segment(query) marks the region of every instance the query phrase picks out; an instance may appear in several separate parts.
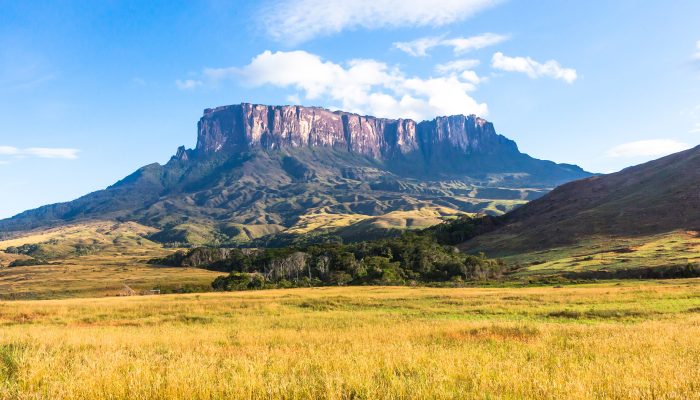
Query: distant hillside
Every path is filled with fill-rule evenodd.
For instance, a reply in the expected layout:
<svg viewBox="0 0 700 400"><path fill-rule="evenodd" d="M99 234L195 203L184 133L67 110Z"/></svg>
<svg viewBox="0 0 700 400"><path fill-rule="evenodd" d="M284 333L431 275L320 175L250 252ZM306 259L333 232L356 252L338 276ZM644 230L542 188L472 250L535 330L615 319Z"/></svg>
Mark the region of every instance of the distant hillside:
<svg viewBox="0 0 700 400"><path fill-rule="evenodd" d="M499 215L542 195L558 184L591 175L576 166L538 160L520 152L514 142L496 133L492 124L474 116L439 117L431 121L389 120L311 107L254 105L244 104L206 109L198 125L198 141L195 149L180 148L166 165L152 164L144 167L106 189L89 194L71 202L49 205L0 221L0 236L10 236L26 230L94 220L135 221L161 230L149 238L161 242L194 244L239 242L289 231L304 234L317 228L329 232L342 229L345 236L362 230L349 228L354 223L371 224L369 218L389 216L372 222L372 227L402 228L421 227L441 220L426 214L448 216L466 212L484 212Z"/></svg>
<svg viewBox="0 0 700 400"><path fill-rule="evenodd" d="M628 168L616 173L586 178L565 184L555 189L548 194L517 209L499 218L500 227L463 244L465 249L477 249L496 254L508 254L569 245L594 237L602 238L633 237L659 234L679 230L700 231L700 146L653 161Z"/></svg>

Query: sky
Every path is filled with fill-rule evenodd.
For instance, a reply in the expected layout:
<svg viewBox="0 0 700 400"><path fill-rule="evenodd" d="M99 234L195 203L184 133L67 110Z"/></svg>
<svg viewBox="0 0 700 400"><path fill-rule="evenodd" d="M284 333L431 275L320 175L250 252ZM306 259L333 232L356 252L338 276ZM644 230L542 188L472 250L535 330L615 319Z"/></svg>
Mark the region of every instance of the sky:
<svg viewBox="0 0 700 400"><path fill-rule="evenodd" d="M661 1L555 0L416 0L176 1L0 1L0 219L45 204L66 201L106 187L146 164L167 162L179 146L195 147L197 122L205 108L242 102L319 106L381 117L431 119L439 115L476 114L493 122L498 132L516 141L522 151L538 158L577 164L589 171L607 173L700 144L700 3L696 0Z"/></svg>

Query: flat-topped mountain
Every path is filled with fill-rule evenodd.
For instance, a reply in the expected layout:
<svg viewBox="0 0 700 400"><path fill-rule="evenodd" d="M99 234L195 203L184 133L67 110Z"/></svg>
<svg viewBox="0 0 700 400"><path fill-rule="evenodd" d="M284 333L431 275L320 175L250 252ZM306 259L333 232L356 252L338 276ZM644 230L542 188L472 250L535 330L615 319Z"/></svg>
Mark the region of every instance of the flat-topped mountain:
<svg viewBox="0 0 700 400"><path fill-rule="evenodd" d="M239 241L282 232L307 233L311 231L366 233L374 230L421 227L438 222L442 216L466 212L484 212L500 214L542 195L558 184L591 175L576 166L535 159L519 151L516 143L496 133L492 123L472 115L440 117L419 123L409 119L385 119L314 107L243 104L206 109L199 122L197 144L194 149L180 148L166 165L147 165L106 189L89 194L71 202L49 205L0 221L0 233L6 235L30 229L89 220L109 220L136 221L162 230L153 238L167 242L214 242Z"/></svg>
<svg viewBox="0 0 700 400"><path fill-rule="evenodd" d="M473 115L467 116L460 115L447 117L439 117L431 121L416 122L409 119L384 119L338 111L334 112L318 107L252 105L244 104L207 109L198 125L198 141L195 154L204 155L218 152L246 150L252 148L272 150L288 147L330 147L344 150L382 160L412 155L418 152L428 159L439 157L439 150L452 152L493 154L498 153L518 153L517 147L514 142L496 133L492 124Z"/></svg>
<svg viewBox="0 0 700 400"><path fill-rule="evenodd" d="M205 158L215 154L230 154L253 150L276 150L320 147L341 150L382 162L386 167L398 169L405 174L427 176L482 177L490 173L510 172L525 173L519 180L532 182L537 186L552 186L567 181L589 175L577 166L533 159L519 151L515 142L496 133L493 124L474 115L460 115L441 117L428 121L417 122L410 119L385 119L314 107L290 106L271 106L242 103L242 104L206 109L198 124L198 140L195 150L179 149L177 158Z"/></svg>

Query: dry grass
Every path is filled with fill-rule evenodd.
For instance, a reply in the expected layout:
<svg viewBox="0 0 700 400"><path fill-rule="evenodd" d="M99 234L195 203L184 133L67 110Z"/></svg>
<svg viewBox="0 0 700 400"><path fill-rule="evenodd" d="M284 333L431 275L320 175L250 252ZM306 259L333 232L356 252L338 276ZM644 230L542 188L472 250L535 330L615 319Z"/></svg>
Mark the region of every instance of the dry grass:
<svg viewBox="0 0 700 400"><path fill-rule="evenodd" d="M420 229L429 227L443 222L445 218L453 217L466 214L461 211L447 207L423 207L413 210L402 210L394 211L378 216L373 216L361 214L345 214L329 213L322 209L301 216L296 224L285 231L285 233L296 234L303 234L318 230L331 230L351 227L360 223L364 228L368 225L376 229Z"/></svg>
<svg viewBox="0 0 700 400"><path fill-rule="evenodd" d="M7 268L0 268L0 299L36 299L113 296L121 292L125 284L138 291L159 288L167 290L179 290L183 288L202 290L209 290L211 282L222 273L193 268L160 267L146 264L143 260L135 260L130 257L87 256L73 259L58 261L51 265L30 266Z"/></svg>
<svg viewBox="0 0 700 400"><path fill-rule="evenodd" d="M220 399L227 398L292 399L411 398L558 398L679 399L700 398L700 279L658 282L610 284L557 288L479 289L450 289L366 287L281 290L237 293L40 301L0 302L0 399Z"/></svg>
<svg viewBox="0 0 700 400"><path fill-rule="evenodd" d="M700 237L696 231L674 231L668 233L636 237L603 237L593 238L571 246L556 248L504 257L507 262L521 265L525 267L517 275L521 276L542 275L554 275L564 272L574 272L638 268L662 266L681 265L700 262Z"/></svg>
<svg viewBox="0 0 700 400"><path fill-rule="evenodd" d="M204 290L210 289L210 284L220 273L195 268L168 268L146 264L149 259L163 256L177 249L166 249L142 236L154 230L135 223L117 223L104 221L57 228L33 233L16 239L0 242L0 249L31 243L40 243L45 251L57 257L48 259L51 264L16 267L6 267L13 259L29 257L0 252L0 299L37 299L79 297L113 296L121 292L125 284L138 291L159 288L167 290L180 290L184 288ZM89 242L97 249L94 254L78 256L74 254L75 246Z"/></svg>
<svg viewBox="0 0 700 400"><path fill-rule="evenodd" d="M134 242L138 241L141 246L151 245L151 247L158 245L143 238L145 235L156 232L157 229L149 227L133 222L96 221L89 222L27 232L16 238L0 241L0 251L12 246L20 246L24 244L44 243L52 240L67 244L71 244L83 241L88 241L102 244L119 245L120 243Z"/></svg>

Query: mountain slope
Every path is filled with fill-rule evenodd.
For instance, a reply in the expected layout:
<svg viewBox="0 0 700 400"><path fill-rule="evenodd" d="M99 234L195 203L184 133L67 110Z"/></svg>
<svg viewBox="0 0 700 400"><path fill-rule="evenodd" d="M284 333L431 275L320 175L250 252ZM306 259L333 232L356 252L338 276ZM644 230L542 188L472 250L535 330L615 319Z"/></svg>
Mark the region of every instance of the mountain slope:
<svg viewBox="0 0 700 400"><path fill-rule="evenodd" d="M556 188L548 194L503 216L500 221L505 225L466 243L462 247L506 254L569 245L594 237L630 237L660 234L677 230L700 230L700 146L611 174L591 177L568 183Z"/></svg>
<svg viewBox="0 0 700 400"><path fill-rule="evenodd" d="M244 239L277 233L304 223L308 215L325 214L379 216L398 211L419 211L427 207L452 209L456 212L486 212L500 214L545 193L556 184L591 175L578 167L539 160L519 152L514 142L496 133L491 123L474 116L439 117L431 121L389 120L309 107L251 105L246 103L206 110L198 125L198 140L195 149L180 148L166 165L152 164L144 167L106 189L89 194L74 201L46 206L0 221L0 232L6 235L31 229L89 220L135 221L162 229L154 238L166 242L202 243Z"/></svg>

